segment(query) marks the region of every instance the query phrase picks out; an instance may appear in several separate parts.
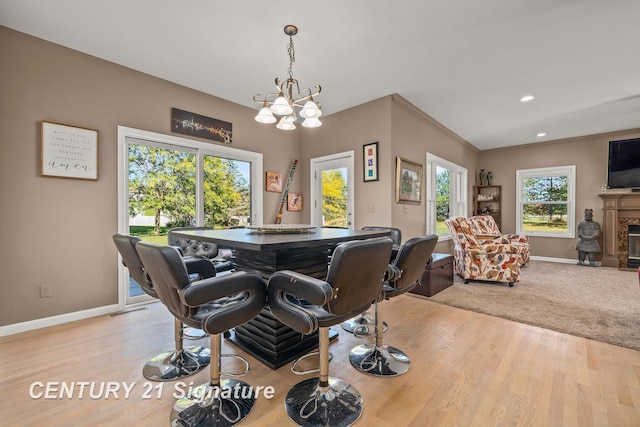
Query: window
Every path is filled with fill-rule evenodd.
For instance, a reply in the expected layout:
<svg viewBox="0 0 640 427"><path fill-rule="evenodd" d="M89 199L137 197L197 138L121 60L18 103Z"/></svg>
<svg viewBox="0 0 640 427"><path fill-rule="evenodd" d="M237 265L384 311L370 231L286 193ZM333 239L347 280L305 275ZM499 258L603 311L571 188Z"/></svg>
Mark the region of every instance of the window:
<svg viewBox="0 0 640 427"><path fill-rule="evenodd" d="M559 237L574 238L575 234L575 166L563 166L546 168L521 170L516 170L516 233L534 236Z"/></svg>
<svg viewBox="0 0 640 427"><path fill-rule="evenodd" d="M427 153L426 159L427 165L426 173L427 185L427 202L426 211L427 233L434 233L443 238L449 238L449 233L444 220L454 216L466 216L467 210L467 169L431 154Z"/></svg>

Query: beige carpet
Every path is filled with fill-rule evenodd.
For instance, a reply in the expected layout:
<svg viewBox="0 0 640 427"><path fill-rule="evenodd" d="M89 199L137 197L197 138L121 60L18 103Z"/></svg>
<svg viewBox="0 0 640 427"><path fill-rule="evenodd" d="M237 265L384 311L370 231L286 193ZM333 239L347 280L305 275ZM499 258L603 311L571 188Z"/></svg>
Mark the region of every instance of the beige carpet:
<svg viewBox="0 0 640 427"><path fill-rule="evenodd" d="M637 272L601 267L586 267L574 265L539 261L532 261L522 270L520 282L510 289L507 285L478 282L464 284L462 278L455 276L454 285L427 299L435 302L483 313L570 334L640 350L640 291Z"/></svg>

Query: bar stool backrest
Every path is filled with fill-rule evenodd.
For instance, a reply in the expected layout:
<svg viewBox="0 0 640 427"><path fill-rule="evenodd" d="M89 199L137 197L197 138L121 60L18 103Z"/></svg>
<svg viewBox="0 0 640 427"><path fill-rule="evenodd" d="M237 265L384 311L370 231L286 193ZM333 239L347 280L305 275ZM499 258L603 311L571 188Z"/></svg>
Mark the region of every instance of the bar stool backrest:
<svg viewBox="0 0 640 427"><path fill-rule="evenodd" d="M344 242L338 245L333 253L326 280L333 288L333 297L327 304L325 309L335 316L355 311L360 307L368 307L381 294L384 277L391 253L393 241L386 237Z"/></svg>
<svg viewBox="0 0 640 427"><path fill-rule="evenodd" d="M119 234L116 234L112 237L116 247L122 258L123 263L127 268L131 276L145 293L157 299L157 294L154 287L150 281L149 277L145 273L143 265L134 245L142 239L137 237Z"/></svg>
<svg viewBox="0 0 640 427"><path fill-rule="evenodd" d="M434 234L423 236L415 237L407 241L401 248L395 261L395 265L401 272L401 276L391 284L395 289L395 291L407 291L411 289L419 283L438 241L438 236Z"/></svg>

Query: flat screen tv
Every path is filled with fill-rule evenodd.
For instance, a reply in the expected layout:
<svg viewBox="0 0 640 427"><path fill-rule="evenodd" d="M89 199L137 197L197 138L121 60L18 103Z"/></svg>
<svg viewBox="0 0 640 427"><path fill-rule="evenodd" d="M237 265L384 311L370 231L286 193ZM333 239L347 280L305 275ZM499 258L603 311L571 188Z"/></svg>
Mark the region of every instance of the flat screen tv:
<svg viewBox="0 0 640 427"><path fill-rule="evenodd" d="M608 170L607 184L609 188L640 188L640 138L608 142L609 143Z"/></svg>

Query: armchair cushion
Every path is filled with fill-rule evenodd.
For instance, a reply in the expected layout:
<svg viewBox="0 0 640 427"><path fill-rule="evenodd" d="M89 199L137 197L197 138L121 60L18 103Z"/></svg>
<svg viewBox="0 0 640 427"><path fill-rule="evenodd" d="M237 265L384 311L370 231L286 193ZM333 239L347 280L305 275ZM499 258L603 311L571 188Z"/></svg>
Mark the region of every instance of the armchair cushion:
<svg viewBox="0 0 640 427"><path fill-rule="evenodd" d="M482 235L494 237L502 237L511 242L515 242L528 243L528 238L526 235L516 234L503 234L499 229L493 217L489 215L477 215L469 218L473 230L476 235Z"/></svg>
<svg viewBox="0 0 640 427"><path fill-rule="evenodd" d="M480 240L487 240L499 243L508 243L516 246L521 258L521 265L524 265L530 261L530 248L527 235L517 234L502 234L497 225L493 217L489 215L477 215L468 219L472 230L474 233L476 238Z"/></svg>

